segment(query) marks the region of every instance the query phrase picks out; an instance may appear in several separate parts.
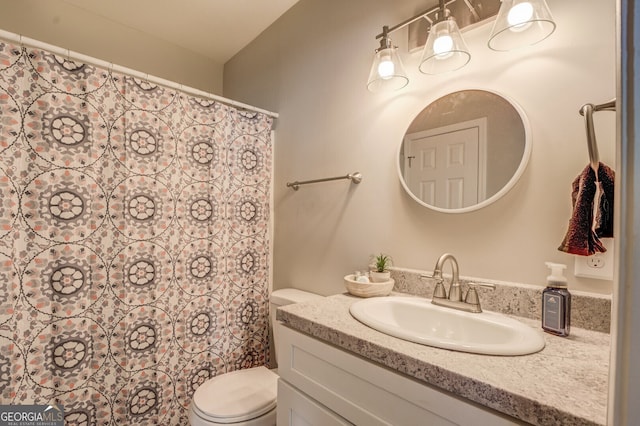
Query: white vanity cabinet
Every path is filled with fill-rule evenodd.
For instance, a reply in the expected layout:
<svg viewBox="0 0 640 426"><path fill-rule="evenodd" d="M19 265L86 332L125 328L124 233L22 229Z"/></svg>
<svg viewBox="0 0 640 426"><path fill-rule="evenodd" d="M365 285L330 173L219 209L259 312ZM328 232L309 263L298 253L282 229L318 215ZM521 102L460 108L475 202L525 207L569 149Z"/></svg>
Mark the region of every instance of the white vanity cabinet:
<svg viewBox="0 0 640 426"><path fill-rule="evenodd" d="M447 425L467 425L482 426L521 425L521 422L405 376L360 357L278 323L278 368L279 376L277 412L278 425L314 425L319 426L342 425L428 425L432 426Z"/></svg>

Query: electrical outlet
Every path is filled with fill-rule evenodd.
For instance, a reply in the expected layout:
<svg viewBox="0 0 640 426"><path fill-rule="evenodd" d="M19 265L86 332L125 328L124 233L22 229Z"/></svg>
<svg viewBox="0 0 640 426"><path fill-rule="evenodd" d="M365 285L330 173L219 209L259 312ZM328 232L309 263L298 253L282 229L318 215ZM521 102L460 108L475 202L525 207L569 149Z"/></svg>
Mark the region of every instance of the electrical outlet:
<svg viewBox="0 0 640 426"><path fill-rule="evenodd" d="M605 260L601 257L603 256L595 255L594 256L590 256L586 258L587 266L590 268L604 268L605 266Z"/></svg>
<svg viewBox="0 0 640 426"><path fill-rule="evenodd" d="M577 277L581 277L608 280L613 280L614 252L613 254L614 242L613 238L603 238L601 241L607 250L605 253L599 253L589 256L575 256L574 275Z"/></svg>

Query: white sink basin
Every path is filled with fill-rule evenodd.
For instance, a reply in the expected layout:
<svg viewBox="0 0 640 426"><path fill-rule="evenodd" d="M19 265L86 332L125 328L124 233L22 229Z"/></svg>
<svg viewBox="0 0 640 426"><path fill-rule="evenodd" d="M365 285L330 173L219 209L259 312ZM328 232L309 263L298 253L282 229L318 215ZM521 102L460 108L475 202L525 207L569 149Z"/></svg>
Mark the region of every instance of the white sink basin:
<svg viewBox="0 0 640 426"><path fill-rule="evenodd" d="M493 312L470 313L433 305L429 299L391 296L366 299L353 303L350 308L351 315L364 324L383 333L402 339L429 346L465 352L494 355L524 355L534 353L543 349L545 344L542 332L514 319Z"/></svg>

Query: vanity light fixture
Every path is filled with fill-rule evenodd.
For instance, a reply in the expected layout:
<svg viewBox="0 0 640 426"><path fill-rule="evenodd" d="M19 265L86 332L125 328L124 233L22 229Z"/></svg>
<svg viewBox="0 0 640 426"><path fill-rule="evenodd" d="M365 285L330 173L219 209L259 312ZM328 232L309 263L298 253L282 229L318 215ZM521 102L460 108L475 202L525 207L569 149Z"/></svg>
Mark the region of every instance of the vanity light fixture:
<svg viewBox="0 0 640 426"><path fill-rule="evenodd" d="M547 4L545 0L502 0L501 5L488 42L489 49L500 51L506 51L521 47L535 44L545 39L557 28Z"/></svg>
<svg viewBox="0 0 640 426"><path fill-rule="evenodd" d="M380 39L380 47L376 50L367 85L368 90L374 92L385 90L397 90L406 86L409 81L403 66L397 47L392 44L389 34L424 18L429 23L429 32L418 69L425 74L435 74L460 69L469 62L471 55L460 31L460 27L477 23L498 14L487 46L493 50L504 51L526 45L534 44L545 39L554 31L556 26L545 0L484 0L477 10L473 4L474 0L439 0L439 5L421 13L392 27L384 26L383 32L377 35L375 39Z"/></svg>
<svg viewBox="0 0 640 426"><path fill-rule="evenodd" d="M440 9L437 16L437 21L431 26L420 64L418 69L425 74L437 74L460 69L468 63L471 57L467 46L463 38L455 19L446 8L444 0L440 0Z"/></svg>
<svg viewBox="0 0 640 426"><path fill-rule="evenodd" d="M409 81L398 53L398 47L393 45L389 36L389 28L384 26L379 48L375 52L374 60L371 68L367 85L368 89L373 92L387 90L396 90L405 87Z"/></svg>

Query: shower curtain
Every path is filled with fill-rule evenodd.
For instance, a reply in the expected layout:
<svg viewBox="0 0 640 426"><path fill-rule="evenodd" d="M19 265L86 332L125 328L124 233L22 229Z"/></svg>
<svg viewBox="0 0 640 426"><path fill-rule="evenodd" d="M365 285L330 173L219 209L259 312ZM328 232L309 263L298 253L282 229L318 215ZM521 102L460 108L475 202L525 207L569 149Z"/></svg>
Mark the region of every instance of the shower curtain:
<svg viewBox="0 0 640 426"><path fill-rule="evenodd" d="M66 425L186 425L189 401L200 383L223 372L265 364L267 356L270 194L271 170L271 118L263 114L248 112L119 73L85 64L42 50L0 42L0 404L63 404Z"/></svg>

